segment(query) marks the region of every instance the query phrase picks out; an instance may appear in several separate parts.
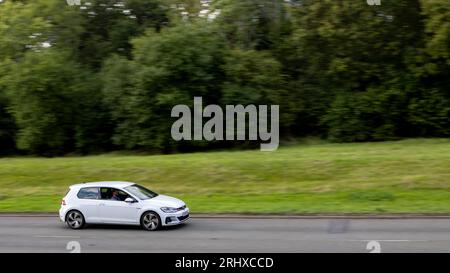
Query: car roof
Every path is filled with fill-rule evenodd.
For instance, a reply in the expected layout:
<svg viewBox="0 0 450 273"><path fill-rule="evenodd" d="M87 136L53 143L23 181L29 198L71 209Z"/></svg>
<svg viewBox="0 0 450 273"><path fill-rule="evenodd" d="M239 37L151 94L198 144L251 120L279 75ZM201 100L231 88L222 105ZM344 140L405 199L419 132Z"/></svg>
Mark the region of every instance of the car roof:
<svg viewBox="0 0 450 273"><path fill-rule="evenodd" d="M134 184L136 183L124 181L101 181L99 182L89 182L77 184L70 186L70 188L74 188L91 187L108 187L123 188Z"/></svg>

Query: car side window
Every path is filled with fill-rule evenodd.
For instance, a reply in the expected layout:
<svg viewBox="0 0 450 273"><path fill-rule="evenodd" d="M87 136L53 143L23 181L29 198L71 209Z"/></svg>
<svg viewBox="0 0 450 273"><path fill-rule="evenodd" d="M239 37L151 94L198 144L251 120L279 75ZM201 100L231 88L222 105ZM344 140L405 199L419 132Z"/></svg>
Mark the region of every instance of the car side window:
<svg viewBox="0 0 450 273"><path fill-rule="evenodd" d="M102 187L100 191L101 198L102 200L121 201L125 201L126 198L130 197L128 194L121 190L113 188Z"/></svg>
<svg viewBox="0 0 450 273"><path fill-rule="evenodd" d="M99 188L95 187L87 187L89 188L84 188L80 189L77 195L78 198L81 199L99 199Z"/></svg>

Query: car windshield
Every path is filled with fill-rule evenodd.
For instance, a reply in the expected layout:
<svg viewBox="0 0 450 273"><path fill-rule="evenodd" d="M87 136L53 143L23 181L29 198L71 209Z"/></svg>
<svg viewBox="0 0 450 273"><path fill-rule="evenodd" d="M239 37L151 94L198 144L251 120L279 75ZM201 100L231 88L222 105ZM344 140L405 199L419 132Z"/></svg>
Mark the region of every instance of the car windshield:
<svg viewBox="0 0 450 273"><path fill-rule="evenodd" d="M135 184L134 185L128 186L123 189L125 189L129 192L137 197L142 200L150 199L155 197L159 195L158 194L142 186Z"/></svg>

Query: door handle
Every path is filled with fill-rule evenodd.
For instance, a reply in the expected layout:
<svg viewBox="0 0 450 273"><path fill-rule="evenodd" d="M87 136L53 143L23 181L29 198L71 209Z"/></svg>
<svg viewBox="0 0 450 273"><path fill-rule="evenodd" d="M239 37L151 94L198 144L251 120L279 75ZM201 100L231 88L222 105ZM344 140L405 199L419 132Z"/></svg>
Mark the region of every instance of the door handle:
<svg viewBox="0 0 450 273"><path fill-rule="evenodd" d="M99 206L105 206L105 204L104 203L100 203Z"/></svg>

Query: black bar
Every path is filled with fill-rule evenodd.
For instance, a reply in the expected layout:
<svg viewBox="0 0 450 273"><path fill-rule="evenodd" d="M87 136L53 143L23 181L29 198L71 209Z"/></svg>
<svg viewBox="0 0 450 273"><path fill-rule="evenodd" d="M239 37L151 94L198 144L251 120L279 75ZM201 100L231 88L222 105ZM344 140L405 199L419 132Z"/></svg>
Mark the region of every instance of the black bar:
<svg viewBox="0 0 450 273"><path fill-rule="evenodd" d="M83 272L93 272L91 271L120 273L137 272L250 272L338 272L342 271L349 272L363 272L367 271L378 272L390 272L394 269L399 269L401 273L410 270L416 270L421 267L426 268L429 273L433 267L446 266L446 262L450 255L446 254L319 254L256 253L252 254L246 253L220 253L214 254L210 253L186 254L181 253L169 254L154 253L144 254L94 254L83 253L79 254L0 254L3 268L17 268L17 260L24 261L19 263L20 268L24 270L30 270L45 269L57 264L62 265L64 270Z"/></svg>

